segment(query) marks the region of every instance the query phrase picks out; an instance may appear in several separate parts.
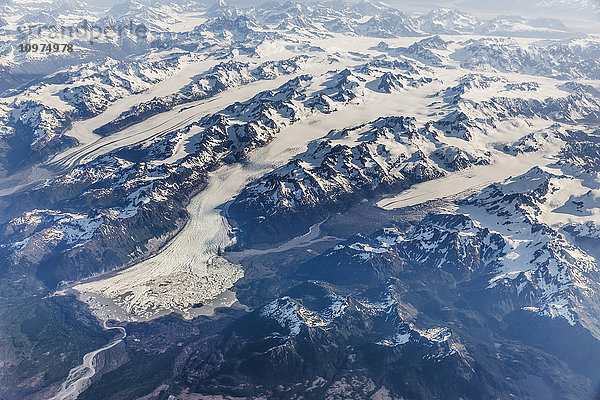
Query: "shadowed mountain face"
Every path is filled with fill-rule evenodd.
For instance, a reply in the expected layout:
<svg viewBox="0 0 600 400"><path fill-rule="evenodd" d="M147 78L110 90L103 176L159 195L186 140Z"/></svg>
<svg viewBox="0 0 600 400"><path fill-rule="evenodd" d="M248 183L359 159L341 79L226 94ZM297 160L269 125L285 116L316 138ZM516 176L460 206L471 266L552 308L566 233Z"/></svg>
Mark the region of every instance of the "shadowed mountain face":
<svg viewBox="0 0 600 400"><path fill-rule="evenodd" d="M101 2L0 1L0 400L147 399L175 400L240 398L303 399L594 399L600 391L600 168L600 40L592 32L599 5L596 1L494 2L342 2L272 2L261 4L146 1Z"/></svg>

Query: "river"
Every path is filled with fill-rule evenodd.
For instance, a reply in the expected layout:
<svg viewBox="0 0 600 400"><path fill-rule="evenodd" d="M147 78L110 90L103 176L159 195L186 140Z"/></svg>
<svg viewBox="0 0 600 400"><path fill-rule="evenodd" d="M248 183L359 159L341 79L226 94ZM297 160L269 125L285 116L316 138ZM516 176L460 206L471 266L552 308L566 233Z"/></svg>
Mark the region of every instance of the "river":
<svg viewBox="0 0 600 400"><path fill-rule="evenodd" d="M124 340L127 334L125 328L121 326L108 326L105 320L103 324L105 330L120 330L121 337L116 338L106 345L98 349L84 355L82 364L70 370L67 378L62 384L59 392L49 400L76 400L78 396L92 384L91 378L96 374L96 356L100 353L109 349L115 346L119 343Z"/></svg>

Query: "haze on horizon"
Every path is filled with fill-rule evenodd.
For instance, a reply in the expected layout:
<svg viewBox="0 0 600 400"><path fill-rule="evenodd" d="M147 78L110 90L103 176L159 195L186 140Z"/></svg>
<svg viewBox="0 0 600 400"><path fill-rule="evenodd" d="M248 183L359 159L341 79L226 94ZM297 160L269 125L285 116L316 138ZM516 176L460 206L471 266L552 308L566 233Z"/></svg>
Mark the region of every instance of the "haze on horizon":
<svg viewBox="0 0 600 400"><path fill-rule="evenodd" d="M413 14L422 14L436 8L451 8L465 11L483 18L493 18L499 15L507 15L534 18L556 18L560 20L572 29L578 31L600 33L600 0L505 0L501 2L494 0L384 0L383 2L405 12ZM246 8L264 3L268 0L226 0L230 5ZM88 2L102 7L123 2L125 0L88 0ZM142 2L168 2L171 0L135 0ZM209 4L214 3L218 0L196 0L199 2ZM306 3L318 3L320 0L297 0ZM351 0L348 2L356 2L359 0ZM280 3L287 0L279 0Z"/></svg>
<svg viewBox="0 0 600 400"><path fill-rule="evenodd" d="M422 14L436 8L450 8L468 12L482 18L493 18L500 15L515 16L530 18L557 18L574 31L600 34L600 0L505 0L501 2L493 0L386 0L382 2L410 14ZM57 4L74 3L84 3L97 12L101 12L109 9L116 4L128 1L136 1L142 3L169 3L173 0L0 0L0 4L21 3L53 3ZM265 3L269 0L224 0L235 7L246 8ZM217 2L217 0L193 0L201 4L209 6ZM321 0L296 0L305 3L317 3ZM357 2L360 0L349 0L349 2ZM284 3L287 0L275 0ZM375 2L379 0L369 0Z"/></svg>

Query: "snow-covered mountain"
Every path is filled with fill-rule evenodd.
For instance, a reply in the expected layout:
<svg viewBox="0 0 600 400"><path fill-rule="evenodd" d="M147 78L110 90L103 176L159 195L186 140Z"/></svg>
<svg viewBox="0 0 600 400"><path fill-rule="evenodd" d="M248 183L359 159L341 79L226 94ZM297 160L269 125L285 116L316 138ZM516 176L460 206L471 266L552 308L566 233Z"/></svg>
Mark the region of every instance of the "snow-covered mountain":
<svg viewBox="0 0 600 400"><path fill-rule="evenodd" d="M211 97L228 89L237 87L261 80L274 79L279 76L293 73L299 71L302 63L309 57L299 56L294 58L278 61L270 61L254 66L250 64L230 61L226 62L221 62L196 78L177 93L162 97L156 97L147 102L141 103L124 112L116 119L96 129L95 134L108 135L155 115L172 109L176 106L194 101L202 100Z"/></svg>
<svg viewBox="0 0 600 400"><path fill-rule="evenodd" d="M436 9L418 18L420 29L425 32L437 34L461 34L476 33L482 30L483 22L470 14L458 10L446 9Z"/></svg>
<svg viewBox="0 0 600 400"><path fill-rule="evenodd" d="M64 135L75 121L93 117L103 112L114 102L127 96L138 94L174 74L186 58L172 57L164 60L134 63L123 63L109 58L97 63L86 63L76 67L71 67L47 77L46 81L22 89L7 92L0 100L1 107L0 120L3 124L0 142L3 143L4 153L0 160L0 176L16 172L23 168L47 159L60 151L77 144L77 139Z"/></svg>
<svg viewBox="0 0 600 400"><path fill-rule="evenodd" d="M555 77L559 79L588 78L597 80L598 74L597 58L589 57L598 52L598 42L576 39L533 45L528 48L524 48L512 39L498 39L484 38L470 41L466 46L453 53L451 57L459 62L462 67L478 70L497 70L501 72L510 72Z"/></svg>
<svg viewBox="0 0 600 400"><path fill-rule="evenodd" d="M343 208L349 202L354 202L369 193L382 193L408 187L416 183L444 176L449 171L455 171L472 166L489 163L487 155L472 155L456 147L445 144L434 131L418 130L413 118L397 117L382 117L368 124L329 133L325 138L309 144L307 152L300 155L248 187L238 197L228 210L235 219L244 222L241 229L253 231L252 224L270 224L280 216L298 226L298 219L314 213L321 215L321 209ZM284 225L286 232L294 228Z"/></svg>
<svg viewBox="0 0 600 400"><path fill-rule="evenodd" d="M599 171L600 69L598 36L575 33L559 20L496 15L481 19L466 11L442 8L416 15L377 1L272 2L241 8L222 2L131 1L91 7L86 3L13 0L0 5L0 305L0 398L39 398L305 398L309 399L492 398L593 398L600 370ZM19 45L56 43L73 43L73 51L19 52Z"/></svg>

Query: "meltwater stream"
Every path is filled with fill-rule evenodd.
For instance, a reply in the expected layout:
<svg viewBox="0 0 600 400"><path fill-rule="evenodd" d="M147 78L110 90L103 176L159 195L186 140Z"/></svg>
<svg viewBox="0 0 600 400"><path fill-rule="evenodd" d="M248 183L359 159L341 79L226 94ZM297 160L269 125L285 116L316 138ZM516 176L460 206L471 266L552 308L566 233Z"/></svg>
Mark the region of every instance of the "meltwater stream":
<svg viewBox="0 0 600 400"><path fill-rule="evenodd" d="M84 355L82 364L70 370L67 378L62 384L59 392L49 400L76 400L79 395L91 385L91 379L96 373L97 362L96 357L98 354L115 346L119 343L124 340L127 334L125 328L121 326L108 326L106 320L104 323L104 329L109 330L119 330L121 333L121 337L115 339L106 345L98 349Z"/></svg>

